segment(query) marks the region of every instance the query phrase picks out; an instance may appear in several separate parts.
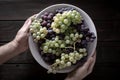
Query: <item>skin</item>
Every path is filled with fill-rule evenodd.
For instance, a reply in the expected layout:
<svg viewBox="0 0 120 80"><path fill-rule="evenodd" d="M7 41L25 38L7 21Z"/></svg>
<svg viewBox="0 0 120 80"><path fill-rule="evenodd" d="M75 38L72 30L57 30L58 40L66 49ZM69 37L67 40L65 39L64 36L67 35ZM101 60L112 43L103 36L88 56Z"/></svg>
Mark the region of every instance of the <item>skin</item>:
<svg viewBox="0 0 120 80"><path fill-rule="evenodd" d="M92 55L94 56L89 57L89 58L82 67L78 67L77 69L70 73L68 75L65 80L82 80L83 79L92 72L96 59L96 52Z"/></svg>
<svg viewBox="0 0 120 80"><path fill-rule="evenodd" d="M0 47L0 64L1 64L7 61L17 55L21 53L22 52L23 52L28 49L28 42L29 30L29 26L31 22L31 16L30 18L26 20L26 21L22 27L17 33L16 37L14 38L15 39L10 42Z"/></svg>
<svg viewBox="0 0 120 80"><path fill-rule="evenodd" d="M24 24L21 28L17 33L16 37L10 42L0 47L0 64L7 62L7 61L23 52L27 50L28 48L28 41L29 31L29 27L31 23L31 19L33 16L29 18L28 18ZM70 73L68 75L65 79L66 80L81 80L91 73L95 63L96 57L96 53L94 53L94 55L90 57L89 58L86 62L82 67L78 67L77 69Z"/></svg>

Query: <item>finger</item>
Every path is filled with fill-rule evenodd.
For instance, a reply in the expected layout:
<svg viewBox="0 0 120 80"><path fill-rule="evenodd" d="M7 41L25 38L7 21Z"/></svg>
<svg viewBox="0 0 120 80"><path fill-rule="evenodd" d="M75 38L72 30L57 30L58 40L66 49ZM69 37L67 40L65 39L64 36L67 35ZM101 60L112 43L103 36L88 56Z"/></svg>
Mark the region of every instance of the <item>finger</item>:
<svg viewBox="0 0 120 80"><path fill-rule="evenodd" d="M22 28L20 29L24 32L28 32L29 31L29 27L32 21L31 19L37 15L38 14L36 14L32 16L27 19L24 24Z"/></svg>
<svg viewBox="0 0 120 80"><path fill-rule="evenodd" d="M92 58L93 58L93 61L88 70L88 74L90 74L92 71L96 61L96 52Z"/></svg>
<svg viewBox="0 0 120 80"><path fill-rule="evenodd" d="M83 66L84 67L86 68L89 67L90 63L91 64L93 60L91 57L89 58L88 59Z"/></svg>

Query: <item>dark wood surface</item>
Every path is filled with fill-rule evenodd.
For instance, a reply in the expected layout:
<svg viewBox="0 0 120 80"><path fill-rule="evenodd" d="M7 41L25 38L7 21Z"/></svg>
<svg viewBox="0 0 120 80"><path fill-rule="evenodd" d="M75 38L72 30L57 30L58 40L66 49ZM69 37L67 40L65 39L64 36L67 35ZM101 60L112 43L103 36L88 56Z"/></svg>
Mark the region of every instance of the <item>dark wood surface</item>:
<svg viewBox="0 0 120 80"><path fill-rule="evenodd" d="M97 54L97 58L95 66L92 73L83 80L118 80L120 79L119 75L120 69L120 10L118 2L114 1L96 0L97 1L93 0L0 0L0 45L5 45L3 44L7 43L12 40L15 36L17 32L21 27L26 19L30 16L39 12L46 7L57 3L67 3L72 4L79 7L89 14L90 16L93 20L95 24L97 31L98 37ZM38 64L34 59L32 56L30 51L28 49L27 51L17 56L5 63L1 65L0 66L0 80L49 80L64 80L67 74L54 74L56 75L51 74L47 74L45 69Z"/></svg>

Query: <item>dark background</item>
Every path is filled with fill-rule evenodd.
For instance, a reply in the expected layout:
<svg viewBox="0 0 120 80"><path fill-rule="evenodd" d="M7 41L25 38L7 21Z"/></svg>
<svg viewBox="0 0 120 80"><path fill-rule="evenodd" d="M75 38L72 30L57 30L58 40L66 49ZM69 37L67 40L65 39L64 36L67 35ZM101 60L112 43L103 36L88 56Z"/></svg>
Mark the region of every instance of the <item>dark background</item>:
<svg viewBox="0 0 120 80"><path fill-rule="evenodd" d="M95 66L92 73L83 80L118 80L120 79L119 75L120 69L120 24L120 13L119 2L118 2L115 0L111 1L103 0L0 0L0 45L2 45L9 42L9 41L13 40L17 32L21 27L26 19L34 14L38 13L39 12L46 7L57 3L67 3L72 4L79 7L89 14L88 15L93 19L97 30L98 37L97 52L97 58ZM29 50L28 50L25 52L17 56L5 63L1 65L0 66L0 80L49 80L63 80L66 76L68 74L57 74L55 75L51 74L47 74L45 69L40 66L34 59L31 54Z"/></svg>

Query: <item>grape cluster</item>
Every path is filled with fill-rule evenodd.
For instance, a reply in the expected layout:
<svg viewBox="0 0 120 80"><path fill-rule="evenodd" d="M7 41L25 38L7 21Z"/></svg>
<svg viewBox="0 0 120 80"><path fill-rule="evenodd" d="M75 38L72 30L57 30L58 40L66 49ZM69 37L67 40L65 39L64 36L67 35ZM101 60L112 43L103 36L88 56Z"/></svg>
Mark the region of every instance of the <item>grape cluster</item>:
<svg viewBox="0 0 120 80"><path fill-rule="evenodd" d="M54 14L51 12L45 12L42 16L41 14L42 21L41 22L41 26L48 28L50 28L51 24Z"/></svg>
<svg viewBox="0 0 120 80"><path fill-rule="evenodd" d="M56 10L57 11L53 14L52 12L45 12L41 17L39 20L33 19L33 21L30 26L30 31L33 38L35 42L37 42L39 49L41 55L44 61L51 65L51 69L47 71L55 73L57 71L55 70L60 70L73 65L80 61L86 56L87 56L87 48L88 42L92 42L96 38L93 32L90 32L88 27L85 25L84 20L81 16L79 12L72 8L68 7L67 8L63 8Z"/></svg>
<svg viewBox="0 0 120 80"><path fill-rule="evenodd" d="M52 66L52 70L54 70L51 72L55 72L55 70L58 70L63 69L67 67L69 67L73 64L77 64L76 63L79 59L80 61L82 57L83 59L84 55L85 57L87 53L86 54L86 50L84 47L82 50L82 47L78 53L78 51L70 52L69 54L61 53L61 57L58 59L56 59L54 64L52 65L50 66ZM50 72L50 71L49 70L49 72Z"/></svg>
<svg viewBox="0 0 120 80"><path fill-rule="evenodd" d="M41 18L40 20L34 20L30 26L30 32L33 34L31 34L33 37L35 42L37 42L41 39L45 38L45 36L46 36L48 32L46 27L42 27L40 23L41 22Z"/></svg>
<svg viewBox="0 0 120 80"><path fill-rule="evenodd" d="M54 22L52 22L51 27L52 27L54 32L59 33L64 33L68 28L71 24L72 23L75 25L81 23L81 18L82 20L80 13L75 10L71 11L72 10L68 11L64 11L61 15L61 13L57 13L53 18Z"/></svg>
<svg viewBox="0 0 120 80"><path fill-rule="evenodd" d="M61 48L65 48L65 45L63 40L59 40L59 36L57 36L53 39L55 40L46 40L46 42L42 44L42 49L44 53L49 54L49 53L54 54L57 56L59 56L61 52Z"/></svg>

